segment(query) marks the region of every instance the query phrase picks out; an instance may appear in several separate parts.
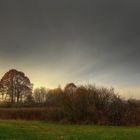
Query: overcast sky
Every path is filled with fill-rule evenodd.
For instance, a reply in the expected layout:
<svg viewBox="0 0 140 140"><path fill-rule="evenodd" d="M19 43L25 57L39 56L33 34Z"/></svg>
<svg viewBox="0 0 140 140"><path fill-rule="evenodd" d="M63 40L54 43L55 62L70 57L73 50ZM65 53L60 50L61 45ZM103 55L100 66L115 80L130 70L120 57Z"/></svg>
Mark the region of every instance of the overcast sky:
<svg viewBox="0 0 140 140"><path fill-rule="evenodd" d="M76 84L89 83L96 83L97 85L101 85L109 87L111 86L115 87L118 92L119 90L124 97L131 97L140 98L140 0L0 0L0 77L2 77L5 72L13 68L25 72L32 82L34 83L35 87L40 86L45 86L49 88L56 87L60 84L63 86L69 82L75 82Z"/></svg>

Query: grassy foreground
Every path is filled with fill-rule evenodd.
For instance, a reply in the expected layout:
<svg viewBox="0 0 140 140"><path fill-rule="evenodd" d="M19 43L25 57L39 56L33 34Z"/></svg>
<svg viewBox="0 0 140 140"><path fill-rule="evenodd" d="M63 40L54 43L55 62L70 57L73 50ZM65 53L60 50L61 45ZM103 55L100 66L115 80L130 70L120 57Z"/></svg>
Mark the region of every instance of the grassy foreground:
<svg viewBox="0 0 140 140"><path fill-rule="evenodd" d="M83 125L67 125L55 124L37 121L18 121L0 120L0 140L139 140L140 138L140 127L121 127L103 126Z"/></svg>

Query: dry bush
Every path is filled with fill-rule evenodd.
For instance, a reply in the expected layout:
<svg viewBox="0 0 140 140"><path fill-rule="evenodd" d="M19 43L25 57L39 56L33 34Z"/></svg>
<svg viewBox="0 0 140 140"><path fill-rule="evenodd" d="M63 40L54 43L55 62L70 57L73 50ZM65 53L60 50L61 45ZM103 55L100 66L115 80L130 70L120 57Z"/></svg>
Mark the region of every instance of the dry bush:
<svg viewBox="0 0 140 140"><path fill-rule="evenodd" d="M114 89L110 89L101 87L95 87L95 85L89 85L76 87L74 84L69 84L63 91L61 88L57 88L53 90L48 91L47 95L45 97L46 102L40 103L32 102L32 104L28 103L21 105L19 104L10 106L11 108L12 109L9 108L0 109L0 119L16 119L37 120L42 120L55 121L65 123L91 124L108 125L140 125L140 101L138 100L131 100L133 99L126 100L122 99L122 98L115 94ZM38 108L31 108L31 104L33 106L38 106ZM22 106L26 106L26 105L30 108L22 108ZM12 106L16 106L21 108L12 108ZM10 104L6 104L8 108Z"/></svg>

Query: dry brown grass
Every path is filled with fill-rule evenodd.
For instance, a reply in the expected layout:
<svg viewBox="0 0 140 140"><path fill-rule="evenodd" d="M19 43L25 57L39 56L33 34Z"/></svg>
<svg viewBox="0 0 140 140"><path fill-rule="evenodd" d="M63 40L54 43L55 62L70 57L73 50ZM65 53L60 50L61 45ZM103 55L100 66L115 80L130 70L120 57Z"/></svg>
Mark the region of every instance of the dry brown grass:
<svg viewBox="0 0 140 140"><path fill-rule="evenodd" d="M0 119L16 119L31 120L44 120L46 119L47 109L45 108L1 108L0 111Z"/></svg>

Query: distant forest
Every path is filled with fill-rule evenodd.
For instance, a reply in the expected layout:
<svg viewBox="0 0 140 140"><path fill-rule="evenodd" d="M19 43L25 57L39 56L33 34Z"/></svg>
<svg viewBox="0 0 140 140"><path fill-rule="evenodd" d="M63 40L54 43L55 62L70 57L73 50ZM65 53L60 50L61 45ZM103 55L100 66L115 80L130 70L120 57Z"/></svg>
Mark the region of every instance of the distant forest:
<svg viewBox="0 0 140 140"><path fill-rule="evenodd" d="M113 88L97 87L94 85L86 84L88 85L82 85L78 86L73 83L66 84L65 88L58 87L54 89L47 89L43 87L37 88L33 90L33 85L30 81L28 77L22 72L12 69L5 74L0 81L0 118L5 119L38 119L42 120L55 121L63 123L91 124L108 125L140 125L140 100L132 99L125 99L121 97L115 93Z"/></svg>

